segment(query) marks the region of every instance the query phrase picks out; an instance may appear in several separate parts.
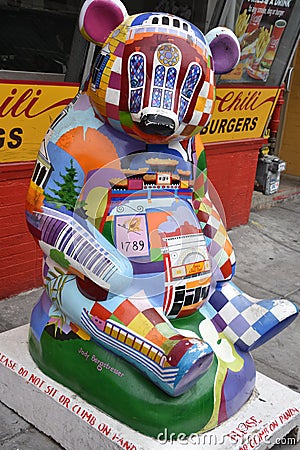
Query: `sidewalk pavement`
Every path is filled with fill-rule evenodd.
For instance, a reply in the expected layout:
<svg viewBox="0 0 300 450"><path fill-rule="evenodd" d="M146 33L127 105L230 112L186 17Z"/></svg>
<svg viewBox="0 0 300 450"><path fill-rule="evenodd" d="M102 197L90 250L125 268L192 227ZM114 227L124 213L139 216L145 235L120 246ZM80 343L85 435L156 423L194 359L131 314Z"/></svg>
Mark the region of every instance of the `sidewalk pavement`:
<svg viewBox="0 0 300 450"><path fill-rule="evenodd" d="M298 195L292 199L268 209L259 209L251 212L249 223L234 229L229 232L236 253L237 263L237 271L234 279L236 284L248 294L258 298L286 298L294 302L300 307L300 196ZM256 362L257 369L264 374L300 393L300 334L298 317L295 322L276 337L252 353ZM57 450L62 448L48 437L41 433L0 402L0 450ZM32 307L39 295L38 289L0 302L0 332L28 323ZM289 445L275 445L273 450L300 450L300 443L293 446Z"/></svg>

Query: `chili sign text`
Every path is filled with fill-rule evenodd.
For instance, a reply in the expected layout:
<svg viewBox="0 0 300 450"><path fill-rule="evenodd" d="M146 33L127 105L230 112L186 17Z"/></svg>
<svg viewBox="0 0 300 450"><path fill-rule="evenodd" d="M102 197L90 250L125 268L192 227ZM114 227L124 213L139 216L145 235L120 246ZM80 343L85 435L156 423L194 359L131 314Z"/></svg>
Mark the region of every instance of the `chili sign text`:
<svg viewBox="0 0 300 450"><path fill-rule="evenodd" d="M32 84L28 82L14 82L10 83L0 82L0 163L31 161L35 160L41 142L49 126L56 117L78 92L78 85L44 83ZM218 87L217 92L215 109L210 123L201 132L203 142L219 142L223 141L256 138L262 137L270 117L273 111L280 92L280 88L250 88L240 87L228 88Z"/></svg>
<svg viewBox="0 0 300 450"><path fill-rule="evenodd" d="M33 84L29 82L19 82L15 81L10 83L0 82L0 162L6 162L29 161L35 160L41 142L50 124L66 105L68 105L77 92L79 87L74 84L55 84L43 83Z"/></svg>

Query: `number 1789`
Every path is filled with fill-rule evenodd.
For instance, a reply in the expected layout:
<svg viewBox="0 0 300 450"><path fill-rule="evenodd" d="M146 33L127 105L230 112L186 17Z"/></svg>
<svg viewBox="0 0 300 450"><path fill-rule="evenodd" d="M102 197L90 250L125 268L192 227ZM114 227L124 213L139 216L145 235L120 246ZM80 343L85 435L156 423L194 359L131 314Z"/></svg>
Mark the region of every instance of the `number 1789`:
<svg viewBox="0 0 300 450"><path fill-rule="evenodd" d="M127 252L131 250L136 251L141 251L144 249L144 245L145 245L143 240L138 240L140 241L121 241L121 249Z"/></svg>

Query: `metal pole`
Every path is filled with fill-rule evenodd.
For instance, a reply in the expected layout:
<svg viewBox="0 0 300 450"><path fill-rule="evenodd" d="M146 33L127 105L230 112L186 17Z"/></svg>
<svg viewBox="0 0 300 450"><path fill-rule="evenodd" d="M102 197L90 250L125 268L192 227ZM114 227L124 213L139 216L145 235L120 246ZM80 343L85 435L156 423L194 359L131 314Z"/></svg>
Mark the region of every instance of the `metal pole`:
<svg viewBox="0 0 300 450"><path fill-rule="evenodd" d="M234 30L235 22L235 16L236 4L236 0L231 0L229 8L228 13L226 20L226 26L232 30Z"/></svg>
<svg viewBox="0 0 300 450"><path fill-rule="evenodd" d="M83 87L86 81L90 74L96 48L96 45L93 43L89 43L87 55L85 61L85 63L81 80L81 88Z"/></svg>
<svg viewBox="0 0 300 450"><path fill-rule="evenodd" d="M71 82L80 83L82 79L88 47L88 43L82 36L79 30L78 24L76 22L70 54L69 61L68 60L67 70L64 81Z"/></svg>

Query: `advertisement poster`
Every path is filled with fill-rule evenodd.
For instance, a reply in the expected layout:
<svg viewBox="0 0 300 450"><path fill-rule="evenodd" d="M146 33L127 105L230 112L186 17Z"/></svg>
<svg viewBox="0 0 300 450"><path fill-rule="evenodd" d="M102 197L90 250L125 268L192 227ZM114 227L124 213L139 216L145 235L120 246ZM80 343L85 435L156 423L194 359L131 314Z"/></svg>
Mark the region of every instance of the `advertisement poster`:
<svg viewBox="0 0 300 450"><path fill-rule="evenodd" d="M235 25L235 33L239 40L241 47L241 56L240 63L230 74L222 76L220 80L225 80L231 82L266 82L269 76L270 70L275 59L277 51L288 24L296 0L243 0Z"/></svg>

